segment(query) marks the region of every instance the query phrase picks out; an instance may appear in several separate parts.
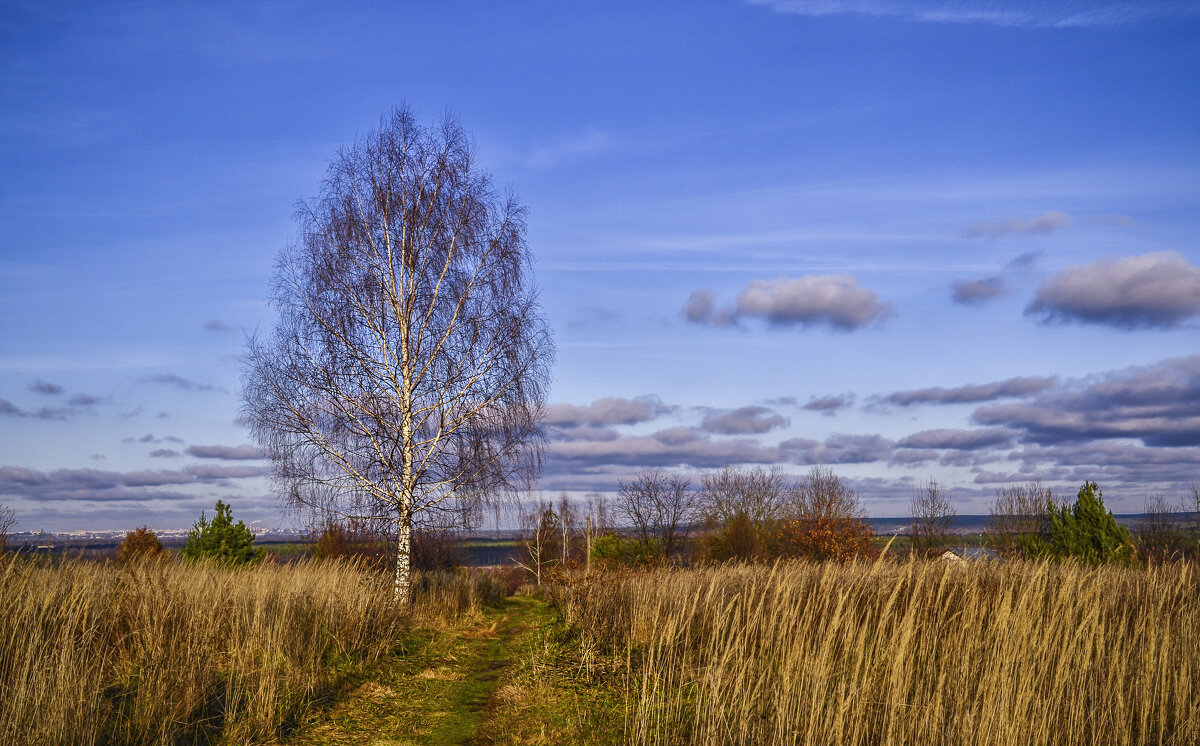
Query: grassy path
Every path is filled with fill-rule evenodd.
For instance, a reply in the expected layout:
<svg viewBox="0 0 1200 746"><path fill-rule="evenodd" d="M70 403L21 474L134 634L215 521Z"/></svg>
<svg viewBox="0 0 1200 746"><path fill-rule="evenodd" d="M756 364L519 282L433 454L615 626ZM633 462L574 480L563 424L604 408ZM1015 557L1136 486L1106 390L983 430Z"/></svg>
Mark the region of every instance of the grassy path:
<svg viewBox="0 0 1200 746"><path fill-rule="evenodd" d="M414 632L403 652L380 667L370 679L351 689L286 742L298 746L356 744L375 746L407 744L580 743L619 743L613 722L614 705L609 703L597 709L598 693L558 673L562 667L554 640L558 624L557 614L542 600L527 596L506 598L503 605L450 630Z"/></svg>

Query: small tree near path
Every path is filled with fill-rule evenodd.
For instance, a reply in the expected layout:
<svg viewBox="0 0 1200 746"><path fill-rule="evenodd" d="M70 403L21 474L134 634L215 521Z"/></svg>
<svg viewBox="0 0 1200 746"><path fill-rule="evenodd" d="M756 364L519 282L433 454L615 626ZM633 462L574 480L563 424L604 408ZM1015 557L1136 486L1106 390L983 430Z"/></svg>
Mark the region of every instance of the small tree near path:
<svg viewBox="0 0 1200 746"><path fill-rule="evenodd" d="M549 503L540 502L535 510L522 516L521 521L523 534L521 539L522 549L521 555L513 559L515 564L526 571L534 579L536 586L541 586L544 577L552 568L560 563L559 554L559 532L561 528L561 520Z"/></svg>
<svg viewBox="0 0 1200 746"><path fill-rule="evenodd" d="M384 118L380 126L334 157L317 198L298 206L299 237L277 260L272 301L278 319L270 336L251 336L243 377L243 419L270 458L273 476L288 504L301 511L387 524L396 540L394 598L408 603L413 525L471 524L482 505L527 489L540 470L545 437L541 424L554 349L532 280L532 259L525 237L525 210L513 195L499 192L478 166L467 133L451 117L430 128L419 125L410 111L402 107Z"/></svg>

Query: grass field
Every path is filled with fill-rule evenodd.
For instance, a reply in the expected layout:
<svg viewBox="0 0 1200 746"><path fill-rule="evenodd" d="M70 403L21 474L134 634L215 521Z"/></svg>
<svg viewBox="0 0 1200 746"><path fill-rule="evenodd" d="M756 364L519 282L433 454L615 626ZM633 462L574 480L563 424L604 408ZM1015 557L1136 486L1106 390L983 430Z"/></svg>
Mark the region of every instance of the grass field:
<svg viewBox="0 0 1200 746"><path fill-rule="evenodd" d="M1194 565L1180 564L1140 570L1094 569L1070 564L998 563L971 566L934 562L725 567L698 570L631 573L578 584L561 592L559 602L570 624L582 634L581 649L628 658L630 675L626 737L629 742L652 744L1190 744L1200 742L1200 587Z"/></svg>
<svg viewBox="0 0 1200 746"><path fill-rule="evenodd" d="M221 741L231 743L272 741L305 716L314 701L335 692L340 685L393 653L412 625L436 627L487 600L499 601L499 586L461 576L419 577L415 607L402 614L391 603L391 578L345 562L265 564L245 569L155 561L132 565L70 561L40 563L7 557L0 566L0 733L16 744L159 744Z"/></svg>
<svg viewBox="0 0 1200 746"><path fill-rule="evenodd" d="M391 577L345 561L305 561L243 569L162 562L134 564L8 559L0 568L0 731L12 742L37 744L342 743L935 744L1190 744L1200 742L1200 585L1195 564L1119 569L1048 563L953 564L933 562L730 565L693 569L613 570L544 587L545 596L506 596L498 576L463 572L417 576L413 605L404 611L389 602Z"/></svg>

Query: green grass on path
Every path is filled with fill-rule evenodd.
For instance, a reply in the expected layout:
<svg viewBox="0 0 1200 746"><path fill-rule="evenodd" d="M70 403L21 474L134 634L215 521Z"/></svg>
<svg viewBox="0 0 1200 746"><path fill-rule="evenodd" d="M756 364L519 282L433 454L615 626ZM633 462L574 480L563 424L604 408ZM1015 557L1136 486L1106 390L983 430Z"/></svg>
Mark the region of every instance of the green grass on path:
<svg viewBox="0 0 1200 746"><path fill-rule="evenodd" d="M580 743L616 743L620 741L621 701L613 687L594 687L573 677L569 658L571 647L555 611L542 600L528 596L515 596L448 631L421 630L411 634L398 654L305 723L287 743L302 746L333 744L397 745L401 744Z"/></svg>

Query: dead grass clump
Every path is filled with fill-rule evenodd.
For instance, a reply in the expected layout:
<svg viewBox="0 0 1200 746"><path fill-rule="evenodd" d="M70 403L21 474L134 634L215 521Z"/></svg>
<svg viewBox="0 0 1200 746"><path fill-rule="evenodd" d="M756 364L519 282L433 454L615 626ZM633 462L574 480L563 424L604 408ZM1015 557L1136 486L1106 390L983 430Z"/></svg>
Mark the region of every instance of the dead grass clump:
<svg viewBox="0 0 1200 746"><path fill-rule="evenodd" d="M1200 583L1193 565L1177 564L1140 571L1041 563L996 563L967 567L935 562L781 565L775 567L737 566L618 575L570 587L558 602L588 643L625 654L630 674L626 735L635 743L756 744L1082 744L1198 743L1200 737Z"/></svg>
<svg viewBox="0 0 1200 746"><path fill-rule="evenodd" d="M445 629L457 623L463 616L477 614L486 606L497 606L508 594L503 578L492 572L461 570L438 570L414 573L413 582L414 593L412 611L414 623L432 628Z"/></svg>

